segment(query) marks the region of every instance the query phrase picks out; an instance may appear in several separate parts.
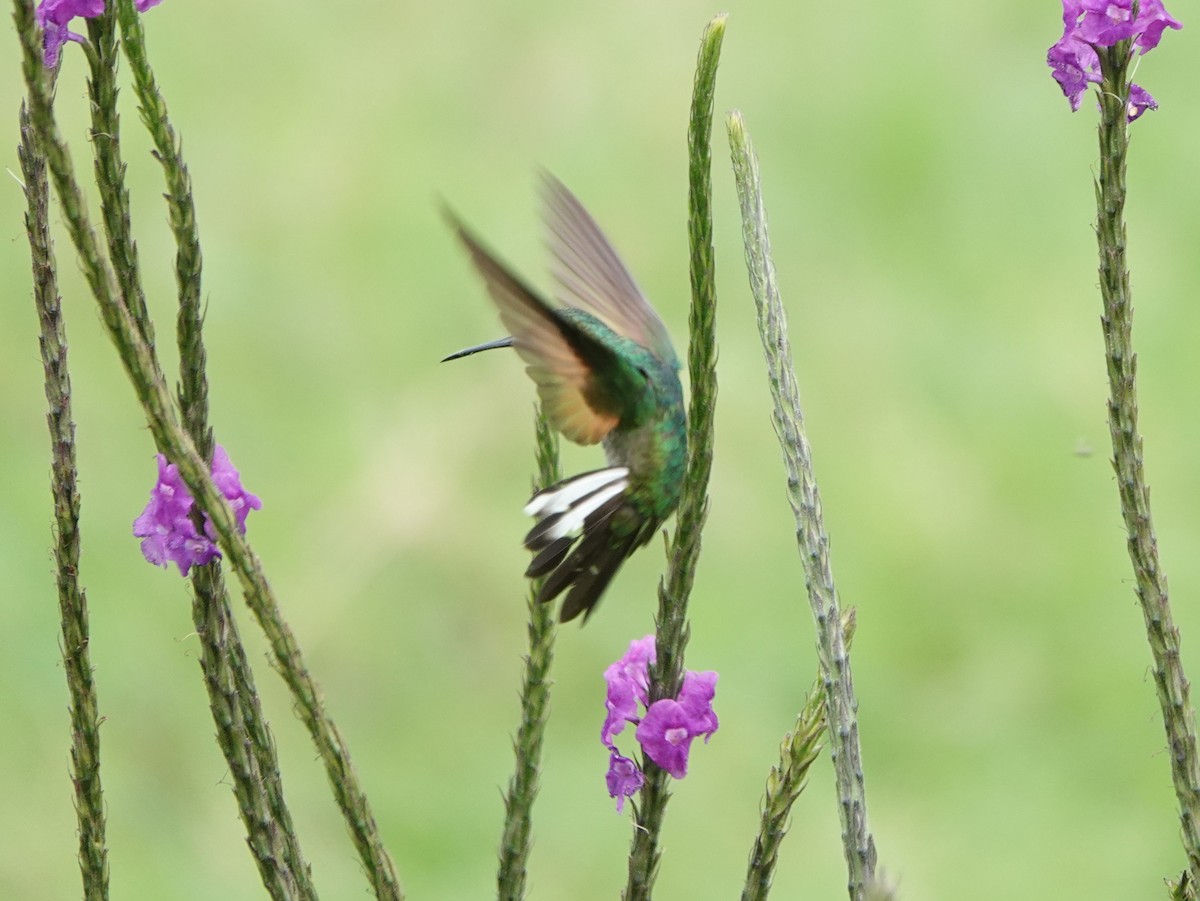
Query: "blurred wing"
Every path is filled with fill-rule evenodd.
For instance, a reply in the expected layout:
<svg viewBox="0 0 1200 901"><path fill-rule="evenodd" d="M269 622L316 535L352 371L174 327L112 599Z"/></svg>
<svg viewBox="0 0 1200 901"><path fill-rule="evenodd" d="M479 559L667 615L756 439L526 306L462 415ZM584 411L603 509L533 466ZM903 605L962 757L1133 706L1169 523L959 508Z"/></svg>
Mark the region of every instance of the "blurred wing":
<svg viewBox="0 0 1200 901"><path fill-rule="evenodd" d="M595 363L606 361L613 353L556 315L554 310L542 301L516 276L482 247L457 219L448 213L448 217L498 308L502 322L513 338L513 345L527 365L527 371L537 385L543 408L551 424L570 440L580 444L596 444L618 424L619 412L603 400L605 394L595 380Z"/></svg>
<svg viewBox="0 0 1200 901"><path fill-rule="evenodd" d="M543 172L544 215L549 232L549 245L555 259L553 273L561 289L558 297L566 306L579 307L591 313L619 334L647 348L664 362L674 363L675 355L664 324L646 300L617 254L594 220L574 195L552 175Z"/></svg>

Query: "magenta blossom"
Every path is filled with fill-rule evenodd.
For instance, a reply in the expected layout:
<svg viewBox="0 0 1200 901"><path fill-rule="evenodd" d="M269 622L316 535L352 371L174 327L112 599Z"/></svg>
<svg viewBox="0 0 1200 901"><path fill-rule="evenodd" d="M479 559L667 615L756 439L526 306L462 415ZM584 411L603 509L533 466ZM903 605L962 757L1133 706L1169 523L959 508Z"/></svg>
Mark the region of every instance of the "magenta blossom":
<svg viewBox="0 0 1200 901"><path fill-rule="evenodd" d="M1136 17L1133 12L1133 0L1064 0L1064 21L1067 17L1067 6L1075 14L1076 30L1080 39L1091 45L1110 47L1123 40L1134 39L1134 44L1144 53L1157 46L1165 28L1179 29L1183 26L1166 12L1160 0L1140 0Z"/></svg>
<svg viewBox="0 0 1200 901"><path fill-rule="evenodd" d="M1157 110L1158 104L1147 91L1136 84L1131 84L1127 107L1127 115L1129 123L1135 121L1147 110Z"/></svg>
<svg viewBox="0 0 1200 901"><path fill-rule="evenodd" d="M609 767L606 779L606 783L610 796L617 799L617 813L622 812L625 800L639 790L644 782L644 776L634 761L620 755L615 749L611 749Z"/></svg>
<svg viewBox="0 0 1200 901"><path fill-rule="evenodd" d="M38 25L43 31L43 63L48 68L53 68L58 64L61 48L68 40L83 43L84 37L69 30L67 25L74 17L93 18L104 12L104 0L44 0L35 10L35 19Z"/></svg>
<svg viewBox="0 0 1200 901"><path fill-rule="evenodd" d="M67 26L74 17L95 18L105 11L105 0L42 0L35 12L36 22L43 31L43 63L48 69L57 66L62 46L68 41L83 43L86 38L69 30ZM135 0L135 8L141 13L159 4L162 0Z"/></svg>
<svg viewBox="0 0 1200 901"><path fill-rule="evenodd" d="M1133 0L1062 0L1064 29L1062 37L1047 52L1047 63L1074 111L1079 109L1082 97L1088 85L1102 81L1096 47L1112 47L1121 41L1129 40L1144 54L1157 46L1165 28L1179 29L1183 26L1165 11L1161 0L1140 0L1136 16L1133 11ZM1131 123L1149 109L1157 109L1157 104L1145 89L1131 83L1128 104L1128 118Z"/></svg>
<svg viewBox="0 0 1200 901"><path fill-rule="evenodd" d="M631 642L627 653L607 668L604 675L607 686L606 705L608 712L601 734L602 743L611 751L606 781L610 795L617 799L617 811L621 812L625 799L641 788L644 778L634 761L619 754L613 741L629 722L637 725L636 737L648 757L673 777L682 778L686 775L690 745L695 738L704 736L706 741L718 728L718 720L712 706L718 673L686 671L681 689L675 699L662 699L650 704L648 698L648 667L655 659L654 635L649 635L642 639ZM638 718L639 705L645 709L644 715Z"/></svg>
<svg viewBox="0 0 1200 901"><path fill-rule="evenodd" d="M141 549L147 561L164 568L173 561L185 576L191 567L204 565L221 555L214 542L215 534L210 521L204 516L204 532L198 531L191 515L194 501L175 466L160 454L156 456L158 468L158 479L146 508L133 524L133 536L143 538ZM244 532L246 519L251 509L262 509L260 498L243 490L238 472L221 446L216 444L213 456L212 474L215 484L233 508L239 528Z"/></svg>

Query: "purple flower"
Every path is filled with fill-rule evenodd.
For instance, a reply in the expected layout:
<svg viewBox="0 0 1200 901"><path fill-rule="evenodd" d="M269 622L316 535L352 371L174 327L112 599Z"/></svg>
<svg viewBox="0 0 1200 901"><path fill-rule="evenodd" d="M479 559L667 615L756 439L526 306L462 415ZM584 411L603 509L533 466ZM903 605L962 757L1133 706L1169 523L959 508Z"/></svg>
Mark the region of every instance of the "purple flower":
<svg viewBox="0 0 1200 901"><path fill-rule="evenodd" d="M204 516L204 533L199 532L191 516L194 502L175 465L160 454L156 456L158 468L158 479L145 509L133 524L133 536L143 538L141 549L146 560L152 564L165 567L173 561L185 576L191 567L204 565L221 555L214 542L215 533L210 522ZM232 465L226 452L219 444L214 447L212 471L214 482L233 508L239 528L244 532L246 518L251 509L262 509L260 499L242 489L238 472Z"/></svg>
<svg viewBox="0 0 1200 901"><path fill-rule="evenodd" d="M74 17L92 18L102 14L105 7L105 0L42 0L35 12L36 22L43 27L49 22L59 25L65 25Z"/></svg>
<svg viewBox="0 0 1200 901"><path fill-rule="evenodd" d="M1133 12L1133 0L1062 0L1064 29L1062 37L1047 52L1047 64L1074 111L1079 109L1082 97L1090 83L1100 83L1102 79L1096 47L1112 47L1120 41L1131 39L1142 55L1157 46L1165 28L1179 29L1183 26L1165 11L1161 0L1140 0L1136 17ZM1135 121L1146 109L1156 109L1157 105L1146 91L1135 85L1130 85L1129 122Z"/></svg>
<svg viewBox="0 0 1200 901"><path fill-rule="evenodd" d="M719 726L719 722L712 705L718 674L713 671L698 672L686 671L678 700L688 715L694 737L704 734L706 743Z"/></svg>
<svg viewBox="0 0 1200 901"><path fill-rule="evenodd" d="M1065 37L1050 48L1047 55L1047 64L1052 68L1052 74L1070 103L1072 111L1077 111L1089 83L1098 83L1102 80L1099 70L1099 63L1095 49L1070 36Z"/></svg>
<svg viewBox="0 0 1200 901"><path fill-rule="evenodd" d="M104 12L104 0L44 0L35 10L35 19L39 27L43 28L43 63L48 68L52 68L58 64L61 48L69 39L81 43L85 40L83 36L70 31L67 26L72 18L77 17L92 18Z"/></svg>
<svg viewBox="0 0 1200 901"><path fill-rule="evenodd" d="M626 654L606 669L604 676L607 686L606 707L608 712L601 733L602 742L611 752L606 780L610 796L617 798L617 811L621 812L625 798L641 788L644 778L634 761L619 754L614 741L628 722L637 725L636 738L649 758L676 779L686 775L691 742L702 735L707 740L718 729L718 720L712 706L718 673L686 671L679 693L675 699L662 699L650 705L648 698L648 667L655 659L654 635L649 635L642 639L631 642ZM638 717L638 706L646 708L645 715Z"/></svg>
<svg viewBox="0 0 1200 901"><path fill-rule="evenodd" d="M1123 40L1135 38L1134 44L1144 53L1156 47L1165 28L1179 29L1183 26L1166 12L1160 0L1140 0L1137 15L1133 15L1133 0L1071 0L1070 7L1075 14L1068 23L1067 8L1068 0L1064 0L1064 21L1069 27L1075 22L1079 38L1092 45L1110 47Z"/></svg>
<svg viewBox="0 0 1200 901"><path fill-rule="evenodd" d="M48 68L53 68L58 64L61 48L67 41L84 42L84 37L71 31L66 27L74 17L93 18L103 14L105 7L105 0L42 0L35 12L35 18L38 25L43 31L43 64ZM135 0L135 8L141 13L159 4L162 0Z"/></svg>
<svg viewBox="0 0 1200 901"><path fill-rule="evenodd" d="M621 813L626 798L630 797L640 789L644 781L644 776L633 761L620 755L615 749L611 749L609 767L606 777L606 783L610 796L617 799L617 812Z"/></svg>
<svg viewBox="0 0 1200 901"><path fill-rule="evenodd" d="M1158 104L1150 94L1143 88L1136 84L1131 83L1127 107L1128 122L1136 121L1146 110L1157 110Z"/></svg>
<svg viewBox="0 0 1200 901"><path fill-rule="evenodd" d="M604 677L607 684L606 707L608 712L601 734L602 742L606 747L613 748L613 738L623 730L627 722L636 722L637 707L639 702L644 706L648 704L648 664L655 662L655 640L652 634L642 639L632 641L626 653L605 670Z"/></svg>
<svg viewBox="0 0 1200 901"><path fill-rule="evenodd" d="M1182 24L1167 13L1163 7L1161 0L1142 0L1139 8L1138 21L1140 25L1140 33L1134 42L1140 49L1143 54L1155 48L1161 39L1163 31L1168 27L1177 30L1182 29Z"/></svg>
<svg viewBox="0 0 1200 901"><path fill-rule="evenodd" d="M1078 21L1077 32L1080 38L1090 44L1105 46L1113 46L1118 42L1132 37L1137 23L1131 8L1131 0L1084 0L1071 5L1079 9L1083 19Z"/></svg>
<svg viewBox="0 0 1200 901"><path fill-rule="evenodd" d="M675 778L682 778L686 775L689 749L692 741L702 735L707 739L718 729L718 720L711 706L718 674L714 672L689 672L685 673L685 679L677 700L663 699L652 704L638 726L636 736L648 756L658 765Z"/></svg>

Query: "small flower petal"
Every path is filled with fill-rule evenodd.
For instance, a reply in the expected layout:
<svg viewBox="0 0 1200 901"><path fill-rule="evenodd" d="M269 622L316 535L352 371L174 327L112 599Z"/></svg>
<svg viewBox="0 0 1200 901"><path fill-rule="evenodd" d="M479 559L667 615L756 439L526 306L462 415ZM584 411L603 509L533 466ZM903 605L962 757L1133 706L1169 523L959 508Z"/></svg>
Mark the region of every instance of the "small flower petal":
<svg viewBox="0 0 1200 901"><path fill-rule="evenodd" d="M690 745L695 736L689 731L690 718L686 710L675 700L663 699L652 704L638 726L636 736L647 756L674 778L680 779L686 776Z"/></svg>
<svg viewBox="0 0 1200 901"><path fill-rule="evenodd" d="M610 754L609 768L606 777L606 783L610 796L617 799L617 812L621 814L626 798L631 796L639 790L644 782L644 776L633 760L623 757L613 749Z"/></svg>
<svg viewBox="0 0 1200 901"><path fill-rule="evenodd" d="M1134 36L1138 31L1138 18L1135 18L1132 9L1132 0L1083 0L1080 4L1083 14L1078 26L1077 33L1078 37L1090 44L1108 47Z"/></svg>
<svg viewBox="0 0 1200 901"><path fill-rule="evenodd" d="M622 731L626 722L637 722L637 709L639 701L644 705L648 702L648 665L655 660L655 635L648 635L641 639L632 641L626 653L605 670L604 677L607 684L606 706L608 713L601 733L602 743L612 749L614 737Z"/></svg>
<svg viewBox="0 0 1200 901"><path fill-rule="evenodd" d="M35 18L38 24L44 28L49 22L64 27L75 17L91 18L101 15L104 11L105 0L42 0L35 12Z"/></svg>
<svg viewBox="0 0 1200 901"><path fill-rule="evenodd" d="M1072 111L1077 111L1089 83L1098 83L1102 80L1099 70L1099 61L1095 51L1088 45L1069 37L1065 37L1049 49L1047 56L1047 64L1052 68L1052 75L1069 101Z"/></svg>
<svg viewBox="0 0 1200 901"><path fill-rule="evenodd" d="M1182 24L1167 13L1163 7L1161 0L1142 0L1139 10L1139 34L1134 43L1143 54L1155 48L1160 41L1164 31L1167 27L1177 30L1183 28Z"/></svg>
<svg viewBox="0 0 1200 901"><path fill-rule="evenodd" d="M227 453L221 445L215 445L212 466L212 476L217 487L229 502L235 513L238 525L242 532L245 533L245 521L250 511L262 509L262 502L257 496L245 491L240 482L240 475L237 469L233 466Z"/></svg>
<svg viewBox="0 0 1200 901"><path fill-rule="evenodd" d="M1127 107L1128 122L1132 123L1148 110L1157 110L1158 104L1146 90L1135 83L1131 83Z"/></svg>
<svg viewBox="0 0 1200 901"><path fill-rule="evenodd" d="M706 740L719 728L719 722L712 705L718 674L712 671L700 672L687 671L677 700L689 717L689 731L695 736L704 735Z"/></svg>

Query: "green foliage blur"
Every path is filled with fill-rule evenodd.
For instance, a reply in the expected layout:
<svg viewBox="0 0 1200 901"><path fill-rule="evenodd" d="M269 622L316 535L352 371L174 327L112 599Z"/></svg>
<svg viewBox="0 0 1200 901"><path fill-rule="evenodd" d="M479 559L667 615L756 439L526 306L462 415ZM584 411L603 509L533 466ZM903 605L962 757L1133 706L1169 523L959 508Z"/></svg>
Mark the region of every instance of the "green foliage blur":
<svg viewBox="0 0 1200 901"><path fill-rule="evenodd" d="M1062 25L1057 2L853 4L853 12L785 2L730 0L714 130L721 381L710 520L692 603L691 668L718 670L719 733L694 753L667 815L660 898L731 898L740 891L766 773L816 671L815 653L742 255L723 113L741 108L761 158L773 240L843 605L859 608L854 663L870 814L883 869L910 899L1159 898L1185 864L1140 616L1133 596L1108 452L1091 181L1096 154L1092 98L1073 116L1043 62ZM149 49L195 182L204 254L213 426L265 509L250 516L249 533L353 754L411 898L482 898L491 894L525 634L521 508L532 478L532 387L515 357L499 352L440 366L444 354L500 335L495 314L437 211L445 201L534 283L545 283L533 173L542 164L568 183L608 231L683 350L687 331L685 122L697 41L714 8L700 3L309 4L168 1L146 15ZM113 896L129 901L262 898L202 691L185 582L145 563L129 530L154 481L153 443L63 234L57 244L71 353L83 504L83 561L100 703ZM38 901L78 895L66 709L52 573L47 434L20 188L0 191L0 587L0 898ZM1200 102L1185 67L1193 22L1186 20L1137 71L1162 107L1133 126L1128 215L1148 469L1163 557L1193 679L1200 670L1200 418L1198 165ZM626 566L588 627L561 630L531 872L533 898L613 898L624 884L630 827L604 792L602 668L650 630L662 546L656 541ZM243 618L294 815L325 898L364 897L367 890L320 766L248 616ZM127 89L122 123L144 274L165 365L173 369L174 287L160 176ZM829 763L821 759L797 808L776 881L777 897L841 897L845 880ZM56 102L81 176L89 177L83 57L68 44ZM0 111L9 123L4 166L16 173L18 56L11 24L5 29ZM599 450L568 449L567 471L597 465Z"/></svg>

